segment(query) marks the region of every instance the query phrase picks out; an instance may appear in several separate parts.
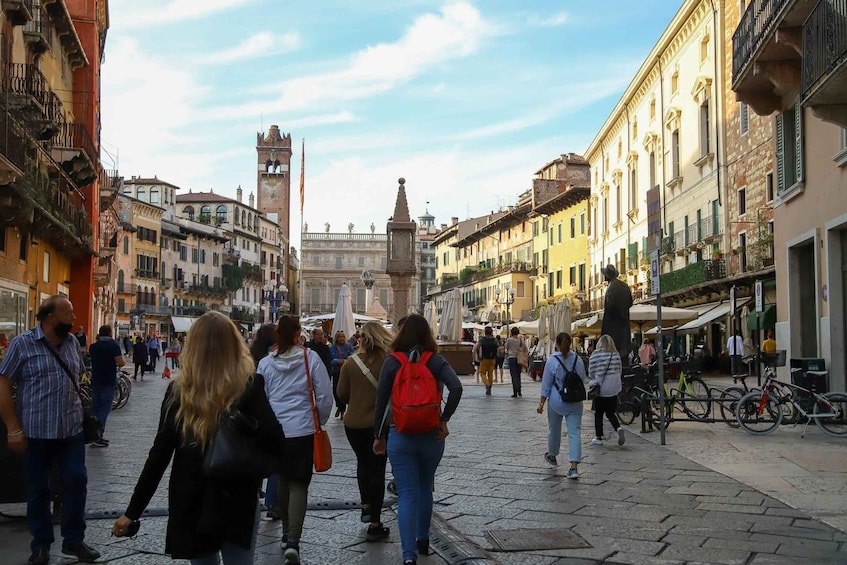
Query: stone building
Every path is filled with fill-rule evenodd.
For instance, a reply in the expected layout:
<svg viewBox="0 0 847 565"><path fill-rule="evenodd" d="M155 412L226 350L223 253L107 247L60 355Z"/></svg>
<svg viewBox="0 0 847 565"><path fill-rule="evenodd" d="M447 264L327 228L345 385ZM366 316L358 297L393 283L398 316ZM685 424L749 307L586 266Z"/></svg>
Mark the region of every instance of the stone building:
<svg viewBox="0 0 847 565"><path fill-rule="evenodd" d="M291 180L290 166L292 153L291 134L281 134L278 125L271 125L267 134L257 133L257 157L258 161L257 180L257 209L267 218L275 217L279 227L283 256L282 263L284 267L288 262L287 255L290 244Z"/></svg>
<svg viewBox="0 0 847 565"><path fill-rule="evenodd" d="M428 289L428 288L435 284L436 279L435 258L435 250L432 244L435 237L439 232L439 228L435 225L435 218L426 210L424 214L418 217L418 225L417 240L420 247L420 265L419 269L420 285L419 295L422 302L416 306L422 312Z"/></svg>

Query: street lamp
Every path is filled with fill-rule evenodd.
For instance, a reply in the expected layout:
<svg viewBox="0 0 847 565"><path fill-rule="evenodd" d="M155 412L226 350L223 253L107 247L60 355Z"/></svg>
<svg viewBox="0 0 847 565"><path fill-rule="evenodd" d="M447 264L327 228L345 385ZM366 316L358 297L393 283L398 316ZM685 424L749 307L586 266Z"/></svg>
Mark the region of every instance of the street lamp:
<svg viewBox="0 0 847 565"><path fill-rule="evenodd" d="M510 315L509 311L510 305L514 303L516 292L515 288L511 288L509 283L505 283L506 292L502 294L501 288L498 286L495 291L495 300L497 304L506 306L506 322L507 338L509 335L509 329ZM501 295L503 296L501 300Z"/></svg>

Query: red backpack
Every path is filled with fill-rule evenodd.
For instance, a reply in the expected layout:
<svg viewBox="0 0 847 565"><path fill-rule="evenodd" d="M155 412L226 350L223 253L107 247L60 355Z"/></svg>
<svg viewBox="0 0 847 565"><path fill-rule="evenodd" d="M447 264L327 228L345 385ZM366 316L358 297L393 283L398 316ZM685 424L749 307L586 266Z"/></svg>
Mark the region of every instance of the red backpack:
<svg viewBox="0 0 847 565"><path fill-rule="evenodd" d="M408 434L419 434L431 432L440 426L441 406L442 398L437 381L426 365L433 354L429 351L424 351L417 362L411 362L407 354L396 352L391 355L402 364L395 375L391 398L393 419L396 430L401 433Z"/></svg>

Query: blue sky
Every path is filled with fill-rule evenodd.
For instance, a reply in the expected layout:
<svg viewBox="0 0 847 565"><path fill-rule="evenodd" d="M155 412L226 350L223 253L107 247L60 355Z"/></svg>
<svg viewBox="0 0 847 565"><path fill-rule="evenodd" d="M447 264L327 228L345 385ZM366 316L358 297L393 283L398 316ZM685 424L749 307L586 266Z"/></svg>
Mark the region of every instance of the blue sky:
<svg viewBox="0 0 847 565"><path fill-rule="evenodd" d="M103 148L115 157L122 175L156 176L184 188L234 196L237 185L255 192L255 134L276 123L294 138L292 232L298 232L299 139L306 138L306 218L310 231L322 231L326 222L339 232L352 222L361 233L373 222L381 232L393 210L398 177L405 176L412 217L429 210L438 223L480 215L511 204L530 185L534 171L563 152L583 153L680 4L676 0L465 1L394 0L286 2L274 0L110 0L111 21L102 76Z"/></svg>

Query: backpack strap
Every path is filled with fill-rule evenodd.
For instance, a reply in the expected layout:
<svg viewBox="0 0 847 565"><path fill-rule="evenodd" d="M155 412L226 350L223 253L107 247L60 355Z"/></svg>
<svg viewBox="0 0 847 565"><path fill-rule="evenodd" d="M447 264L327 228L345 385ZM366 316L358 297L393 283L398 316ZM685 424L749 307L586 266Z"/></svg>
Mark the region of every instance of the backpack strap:
<svg viewBox="0 0 847 565"><path fill-rule="evenodd" d="M378 388L378 382L375 378L372 373L359 356L358 354L354 354L350 356L350 359L354 360L364 375L375 388Z"/></svg>

